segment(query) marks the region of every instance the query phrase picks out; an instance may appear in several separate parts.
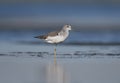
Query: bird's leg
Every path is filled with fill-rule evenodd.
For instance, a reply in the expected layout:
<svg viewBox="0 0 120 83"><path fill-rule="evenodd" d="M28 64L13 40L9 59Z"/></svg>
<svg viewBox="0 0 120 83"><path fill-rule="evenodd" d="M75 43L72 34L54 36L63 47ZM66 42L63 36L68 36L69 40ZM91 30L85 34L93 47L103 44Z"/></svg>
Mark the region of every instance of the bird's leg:
<svg viewBox="0 0 120 83"><path fill-rule="evenodd" d="M55 44L54 53L54 62L56 65L56 50L57 44Z"/></svg>

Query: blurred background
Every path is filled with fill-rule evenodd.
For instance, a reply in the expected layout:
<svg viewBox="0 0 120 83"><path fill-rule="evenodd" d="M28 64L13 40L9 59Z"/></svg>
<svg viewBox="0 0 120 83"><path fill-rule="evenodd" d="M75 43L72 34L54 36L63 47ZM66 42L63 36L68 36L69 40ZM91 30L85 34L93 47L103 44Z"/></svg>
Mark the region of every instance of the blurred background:
<svg viewBox="0 0 120 83"><path fill-rule="evenodd" d="M120 83L120 0L0 0L0 83ZM57 47L57 64L53 64L54 60L54 45L46 44L41 40L33 38L36 36L42 35L54 30L60 30L65 24L69 24L72 26L72 30L70 33L70 35L65 42L64 42Z"/></svg>
<svg viewBox="0 0 120 83"><path fill-rule="evenodd" d="M45 34L48 32L55 30L59 30L65 24L69 24L72 26L72 30L70 36L64 44L77 45L81 45L92 44L96 45L97 44L105 44L103 45L112 44L120 44L120 37L119 39L120 33L120 0L0 0L0 41L5 42L16 42L22 44L38 44L42 43L41 41L33 38L34 36L38 35Z"/></svg>

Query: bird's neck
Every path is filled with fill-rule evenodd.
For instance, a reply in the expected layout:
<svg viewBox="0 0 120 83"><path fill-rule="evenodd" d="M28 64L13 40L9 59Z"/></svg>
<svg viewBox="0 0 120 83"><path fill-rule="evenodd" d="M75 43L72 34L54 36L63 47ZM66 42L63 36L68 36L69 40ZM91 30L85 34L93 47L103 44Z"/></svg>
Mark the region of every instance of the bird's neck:
<svg viewBox="0 0 120 83"><path fill-rule="evenodd" d="M69 30L64 30L64 28L61 32L62 34L60 35L64 35L66 38L69 34Z"/></svg>
<svg viewBox="0 0 120 83"><path fill-rule="evenodd" d="M66 33L69 33L69 30L65 29L61 30Z"/></svg>

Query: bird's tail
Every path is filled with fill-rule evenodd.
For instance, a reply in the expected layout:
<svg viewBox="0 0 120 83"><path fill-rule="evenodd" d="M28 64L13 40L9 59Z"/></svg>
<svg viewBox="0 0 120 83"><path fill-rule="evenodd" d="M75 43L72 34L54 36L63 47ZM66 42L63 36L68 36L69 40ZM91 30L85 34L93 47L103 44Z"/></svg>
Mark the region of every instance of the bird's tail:
<svg viewBox="0 0 120 83"><path fill-rule="evenodd" d="M46 36L42 36L44 35L40 36L33 37L35 38L42 39L46 39Z"/></svg>

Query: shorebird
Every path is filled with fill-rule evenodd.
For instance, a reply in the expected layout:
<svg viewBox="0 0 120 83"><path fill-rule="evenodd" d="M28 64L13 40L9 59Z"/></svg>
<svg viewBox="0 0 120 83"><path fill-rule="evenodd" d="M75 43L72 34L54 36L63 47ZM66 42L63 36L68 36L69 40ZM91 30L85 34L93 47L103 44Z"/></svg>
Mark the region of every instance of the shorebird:
<svg viewBox="0 0 120 83"><path fill-rule="evenodd" d="M57 31L51 32L45 35L36 36L35 38L42 39L46 42L48 43L55 44L56 45L54 49L54 58L56 58L56 48L57 44L63 42L69 35L69 31L71 30L71 26L69 25L64 25L62 29L59 31Z"/></svg>

